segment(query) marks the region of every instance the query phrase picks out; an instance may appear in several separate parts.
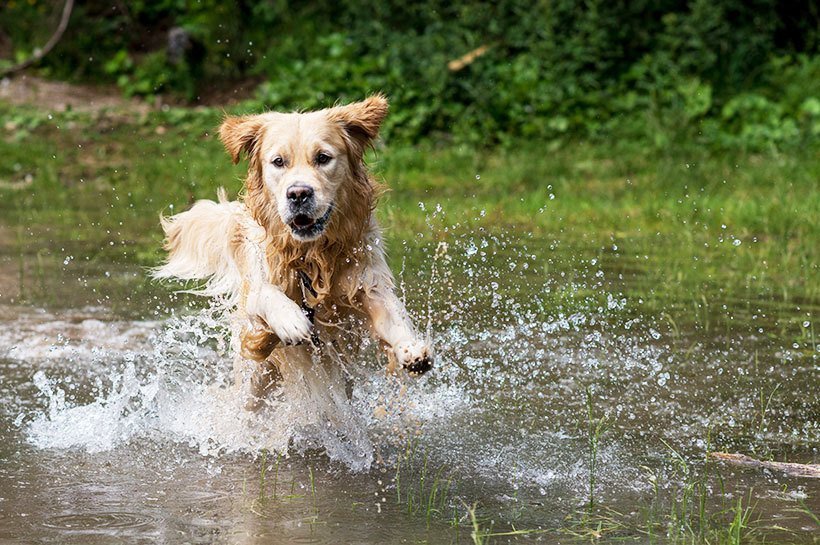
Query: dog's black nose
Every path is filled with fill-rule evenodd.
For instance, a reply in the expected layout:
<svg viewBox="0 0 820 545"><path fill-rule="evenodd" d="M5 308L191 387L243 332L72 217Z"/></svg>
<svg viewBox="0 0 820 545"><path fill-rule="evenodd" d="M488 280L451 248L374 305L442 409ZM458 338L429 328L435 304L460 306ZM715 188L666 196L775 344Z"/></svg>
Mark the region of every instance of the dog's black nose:
<svg viewBox="0 0 820 545"><path fill-rule="evenodd" d="M311 199L314 194L314 190L309 186L300 184L296 184L288 188L286 195L288 200L293 204L298 206L302 205Z"/></svg>

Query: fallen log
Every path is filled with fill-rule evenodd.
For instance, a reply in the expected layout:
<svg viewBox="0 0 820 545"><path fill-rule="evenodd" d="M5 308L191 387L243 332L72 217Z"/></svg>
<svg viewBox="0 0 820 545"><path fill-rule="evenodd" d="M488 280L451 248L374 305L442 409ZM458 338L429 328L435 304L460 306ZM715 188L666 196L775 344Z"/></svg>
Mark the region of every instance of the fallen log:
<svg viewBox="0 0 820 545"><path fill-rule="evenodd" d="M759 468L768 469L781 472L793 477L814 478L820 478L820 464L805 464L785 462L780 462L760 460L741 454L735 454L720 452L713 452L709 454L711 458L735 465L753 468Z"/></svg>

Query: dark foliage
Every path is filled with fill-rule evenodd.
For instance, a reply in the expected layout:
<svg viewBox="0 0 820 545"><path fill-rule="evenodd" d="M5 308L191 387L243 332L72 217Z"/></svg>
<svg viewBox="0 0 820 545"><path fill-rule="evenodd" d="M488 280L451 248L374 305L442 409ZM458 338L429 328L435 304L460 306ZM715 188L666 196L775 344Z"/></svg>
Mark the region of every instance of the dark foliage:
<svg viewBox="0 0 820 545"><path fill-rule="evenodd" d="M525 138L557 139L567 135L640 137L662 145L674 138L702 138L722 145L756 147L802 144L820 135L819 9L813 0L647 0L625 1L579 0L468 2L433 0L401 3L361 0L295 2L277 1L160 0L135 2L87 0L76 9L66 36L43 65L54 77L116 81L127 94L175 93L194 101L213 86L249 79L260 80L256 107L311 108L382 91L391 97L395 110L386 129L387 136L413 142L429 136L485 144ZM4 41L20 56L41 41L60 6L33 0L7 3L0 17ZM456 71L447 64L483 46L487 51Z"/></svg>

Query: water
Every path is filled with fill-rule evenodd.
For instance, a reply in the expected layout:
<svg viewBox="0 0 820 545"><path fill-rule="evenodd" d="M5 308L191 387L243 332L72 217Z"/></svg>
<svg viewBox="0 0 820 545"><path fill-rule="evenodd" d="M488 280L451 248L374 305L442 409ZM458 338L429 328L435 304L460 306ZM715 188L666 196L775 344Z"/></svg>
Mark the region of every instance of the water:
<svg viewBox="0 0 820 545"><path fill-rule="evenodd" d="M217 308L194 305L146 282L140 268L106 263L87 265L55 255L40 276L18 273L14 255L0 256L0 392L0 543L130 543L335 543L472 542L469 507L477 504L477 524L486 531L533 530L537 534L494 536L493 541L571 541L605 520L603 538L650 542L649 527L663 535L674 530L670 515L696 480L708 488L707 507L714 525L739 498L754 505L756 536L812 543L818 526L805 511L820 511L818 480L702 462L708 449L744 453L757 457L816 464L818 456L817 352L813 344L759 334L775 327L756 318L743 327L690 328L643 310L629 283L641 280L576 247L556 257L553 242L465 232L444 243L422 241L397 246L407 256L397 264L403 296L439 351L436 371L420 379L386 377L379 354L366 341L343 373L318 366L302 375L287 377L283 392L257 413L245 411L229 387L231 359L225 322ZM714 302L713 325L735 310ZM590 451L589 431L603 422L596 451ZM770 313L771 302L759 300L760 314ZM806 309L782 311L797 319ZM590 485L596 507L589 509Z"/></svg>

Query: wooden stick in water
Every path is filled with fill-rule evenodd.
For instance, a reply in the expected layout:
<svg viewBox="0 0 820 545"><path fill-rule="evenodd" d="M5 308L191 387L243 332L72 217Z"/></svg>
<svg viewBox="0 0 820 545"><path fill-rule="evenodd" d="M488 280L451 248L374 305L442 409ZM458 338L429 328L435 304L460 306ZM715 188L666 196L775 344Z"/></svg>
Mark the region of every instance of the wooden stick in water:
<svg viewBox="0 0 820 545"><path fill-rule="evenodd" d="M742 466L753 468L760 468L769 469L781 472L793 477L816 478L820 478L820 464L806 464L779 462L760 460L741 454L735 454L719 452L713 452L709 455L715 459L732 464Z"/></svg>

